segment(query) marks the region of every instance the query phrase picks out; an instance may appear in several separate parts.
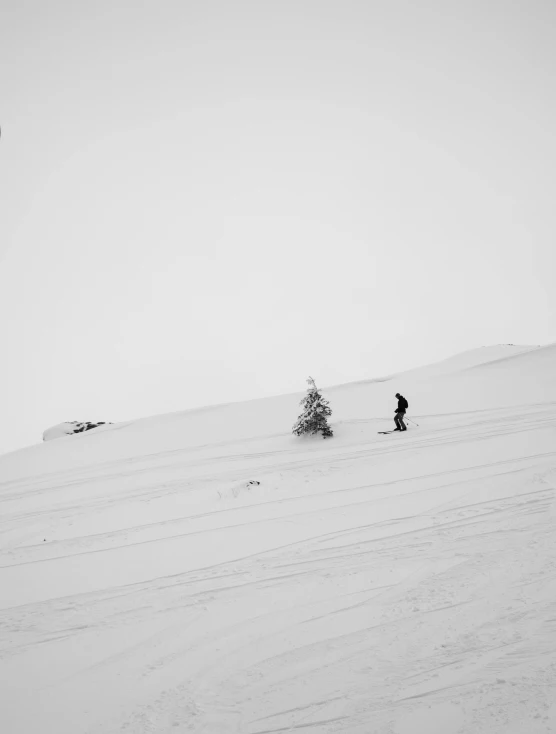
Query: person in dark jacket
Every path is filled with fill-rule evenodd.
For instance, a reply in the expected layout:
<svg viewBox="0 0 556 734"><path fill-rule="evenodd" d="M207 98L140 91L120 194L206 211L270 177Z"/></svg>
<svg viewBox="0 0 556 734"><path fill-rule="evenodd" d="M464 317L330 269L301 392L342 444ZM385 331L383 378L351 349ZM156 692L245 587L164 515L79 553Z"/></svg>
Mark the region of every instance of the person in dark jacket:
<svg viewBox="0 0 556 734"><path fill-rule="evenodd" d="M396 426L395 431L406 431L407 429L405 424L403 420L406 411L408 407L408 402L400 393L396 393L395 397L398 398L398 406L395 412L395 422Z"/></svg>

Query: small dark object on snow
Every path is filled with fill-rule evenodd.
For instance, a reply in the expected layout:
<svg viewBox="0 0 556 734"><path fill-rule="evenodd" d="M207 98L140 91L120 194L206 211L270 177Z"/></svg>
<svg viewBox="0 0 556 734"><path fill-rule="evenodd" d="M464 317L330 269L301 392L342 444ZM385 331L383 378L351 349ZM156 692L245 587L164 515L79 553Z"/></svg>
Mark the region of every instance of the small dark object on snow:
<svg viewBox="0 0 556 734"><path fill-rule="evenodd" d="M260 486L260 481L255 480L251 480L247 482L247 486L254 485L258 486L259 484Z"/></svg>
<svg viewBox="0 0 556 734"><path fill-rule="evenodd" d="M43 440L45 441L88 431L104 425L109 425L111 424L103 421L97 422L93 422L87 421L83 422L73 421L61 423L46 430L43 434Z"/></svg>
<svg viewBox="0 0 556 734"><path fill-rule="evenodd" d="M75 429L75 433L80 433L105 424L105 422L91 423L93 422L84 422L86 423L77 424Z"/></svg>

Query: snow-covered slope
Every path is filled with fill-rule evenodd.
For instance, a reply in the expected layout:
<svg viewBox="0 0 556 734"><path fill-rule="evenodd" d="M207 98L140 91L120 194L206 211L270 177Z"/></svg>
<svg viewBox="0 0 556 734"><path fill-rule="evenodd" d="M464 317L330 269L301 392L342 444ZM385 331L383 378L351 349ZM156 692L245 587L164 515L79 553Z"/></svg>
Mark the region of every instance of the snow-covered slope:
<svg viewBox="0 0 556 734"><path fill-rule="evenodd" d="M473 351L436 365L384 379L335 387L325 391L333 410L334 439L297 439L290 434L301 394L185 412L103 427L0 457L0 732L8 734L90 734L185 732L211 734L290 732L365 734L537 734L556 731L556 505L556 345L534 348L505 346ZM413 423L406 434L376 435L392 425L396 391L408 397Z"/></svg>
<svg viewBox="0 0 556 734"><path fill-rule="evenodd" d="M421 374L429 377L448 374L504 359L510 358L518 355L533 351L540 347L525 345L502 344L483 347L470 350L464 352L430 365L416 369L411 370L411 374L414 378Z"/></svg>

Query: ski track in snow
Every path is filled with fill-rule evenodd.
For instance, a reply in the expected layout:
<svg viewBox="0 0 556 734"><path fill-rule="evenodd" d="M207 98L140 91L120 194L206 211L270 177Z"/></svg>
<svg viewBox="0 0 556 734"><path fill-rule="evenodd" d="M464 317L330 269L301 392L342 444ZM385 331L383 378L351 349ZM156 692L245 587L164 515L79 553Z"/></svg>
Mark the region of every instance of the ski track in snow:
<svg viewBox="0 0 556 734"><path fill-rule="evenodd" d="M0 483L1 531L0 576L0 731L10 734L159 734L163 732L269 734L276 732L374 734L543 734L556 731L556 405L552 403L420 419L422 426L403 435L376 436L376 421L344 421L333 440L324 442L269 438L176 450ZM247 488L250 478L262 484Z"/></svg>

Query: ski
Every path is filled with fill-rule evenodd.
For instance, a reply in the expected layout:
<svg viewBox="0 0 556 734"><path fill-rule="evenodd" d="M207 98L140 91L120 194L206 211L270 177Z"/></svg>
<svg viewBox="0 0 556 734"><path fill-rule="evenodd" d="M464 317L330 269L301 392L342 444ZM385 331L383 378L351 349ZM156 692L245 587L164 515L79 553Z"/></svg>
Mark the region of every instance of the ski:
<svg viewBox="0 0 556 734"><path fill-rule="evenodd" d="M390 433L397 432L405 432L403 431L399 431L396 429L392 429L394 430L386 431L379 431L378 434L385 435L392 434Z"/></svg>

